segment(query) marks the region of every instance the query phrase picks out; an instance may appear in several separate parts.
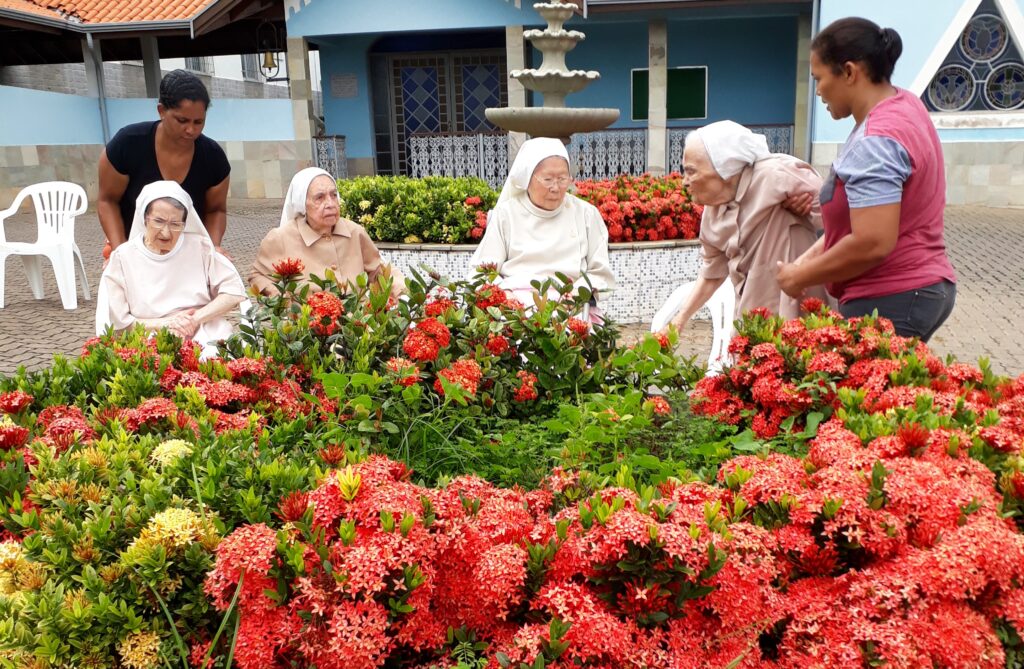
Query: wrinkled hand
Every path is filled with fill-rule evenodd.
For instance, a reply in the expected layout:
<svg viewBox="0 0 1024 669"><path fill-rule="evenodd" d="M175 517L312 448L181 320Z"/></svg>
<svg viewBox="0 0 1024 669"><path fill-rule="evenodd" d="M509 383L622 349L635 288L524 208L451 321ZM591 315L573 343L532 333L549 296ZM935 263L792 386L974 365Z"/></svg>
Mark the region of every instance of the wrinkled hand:
<svg viewBox="0 0 1024 669"><path fill-rule="evenodd" d="M668 336L672 328L674 328L678 334L678 338L681 343L682 339L682 332L686 323L678 319L673 319L668 324L658 331L658 335Z"/></svg>
<svg viewBox="0 0 1024 669"><path fill-rule="evenodd" d="M810 214L813 203L813 193L799 193L787 197L782 203L782 207L791 213L800 217L804 217Z"/></svg>
<svg viewBox="0 0 1024 669"><path fill-rule="evenodd" d="M804 288L798 282L797 267L797 263L784 263L780 261L777 264L777 280L782 291L793 298L799 298L803 296L804 292Z"/></svg>
<svg viewBox="0 0 1024 669"><path fill-rule="evenodd" d="M195 334L199 325L194 317L195 309L169 316L165 324L166 328L183 339L191 339Z"/></svg>

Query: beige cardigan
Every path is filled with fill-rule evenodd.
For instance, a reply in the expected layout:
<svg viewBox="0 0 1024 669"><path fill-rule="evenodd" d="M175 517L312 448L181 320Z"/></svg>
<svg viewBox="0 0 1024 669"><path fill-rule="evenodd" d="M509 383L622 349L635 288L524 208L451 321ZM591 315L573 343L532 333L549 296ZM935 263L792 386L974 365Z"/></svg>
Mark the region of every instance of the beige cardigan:
<svg viewBox="0 0 1024 669"><path fill-rule="evenodd" d="M787 318L799 316L799 301L782 292L776 279L778 261L792 262L816 242L818 230L822 227L818 193L823 181L810 165L790 156L774 154L745 168L740 177L735 200L728 204L705 207L701 224L700 240L702 244L703 265L699 273L706 279L731 278L736 290L736 315L757 307L764 307ZM788 196L812 191L815 195L811 215L798 218L780 205ZM823 285L806 290L806 295L826 299Z"/></svg>

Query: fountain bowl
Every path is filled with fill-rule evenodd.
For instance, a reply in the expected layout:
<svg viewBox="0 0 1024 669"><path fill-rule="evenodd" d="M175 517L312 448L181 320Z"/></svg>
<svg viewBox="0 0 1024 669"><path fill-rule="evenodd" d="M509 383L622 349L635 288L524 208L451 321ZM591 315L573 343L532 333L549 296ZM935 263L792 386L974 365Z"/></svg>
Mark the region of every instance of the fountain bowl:
<svg viewBox="0 0 1024 669"><path fill-rule="evenodd" d="M509 131L526 133L533 137L553 137L565 140L573 134L600 130L606 128L618 119L620 111L614 108L562 108L540 107L511 107L507 108L490 108L485 110L486 118L495 125Z"/></svg>

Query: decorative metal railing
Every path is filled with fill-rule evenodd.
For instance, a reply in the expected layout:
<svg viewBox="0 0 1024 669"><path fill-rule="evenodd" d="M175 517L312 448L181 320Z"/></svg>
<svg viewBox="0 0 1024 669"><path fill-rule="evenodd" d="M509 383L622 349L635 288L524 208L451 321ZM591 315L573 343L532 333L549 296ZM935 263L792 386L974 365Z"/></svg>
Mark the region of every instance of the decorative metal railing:
<svg viewBox="0 0 1024 669"><path fill-rule="evenodd" d="M609 179L624 174L638 175L646 171L647 159L647 129L614 129L574 135L568 148L572 165L576 168L576 178L581 179Z"/></svg>
<svg viewBox="0 0 1024 669"><path fill-rule="evenodd" d="M791 153L793 148L793 125L765 125L763 126L746 126L753 132L765 135L771 151L777 153ZM681 171L682 158L685 138L694 128L668 128L668 144L667 171Z"/></svg>
<svg viewBox="0 0 1024 669"><path fill-rule="evenodd" d="M408 141L408 163L410 176L417 177L432 175L459 176L476 176L485 180L493 187L500 188L504 182L509 166L508 138L506 134L439 133L412 135ZM647 170L647 128L613 129L574 135L568 149L578 179L608 179L624 174L639 175ZM769 147L774 152L791 153L793 140L793 125L749 126L751 130L766 135ZM668 171L680 171L685 137L693 128L669 128L668 133Z"/></svg>
<svg viewBox="0 0 1024 669"><path fill-rule="evenodd" d="M408 166L410 176L419 177L435 175L452 176L475 176L487 181L493 188L501 188L508 171L508 136L503 133L446 133L413 135L408 139Z"/></svg>
<svg viewBox="0 0 1024 669"><path fill-rule="evenodd" d="M330 173L337 179L347 178L347 164L345 144L345 136L333 135L313 138L313 154L316 165Z"/></svg>

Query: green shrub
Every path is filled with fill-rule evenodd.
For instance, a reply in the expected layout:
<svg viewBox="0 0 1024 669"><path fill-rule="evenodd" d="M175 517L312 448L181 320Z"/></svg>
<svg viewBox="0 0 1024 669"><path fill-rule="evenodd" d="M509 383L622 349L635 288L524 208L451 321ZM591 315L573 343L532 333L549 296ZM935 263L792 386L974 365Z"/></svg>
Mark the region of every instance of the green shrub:
<svg viewBox="0 0 1024 669"><path fill-rule="evenodd" d="M446 243L451 244L477 241L471 234L472 229L484 229L476 223L497 202L497 192L481 179L466 177L455 178L435 176L419 179L400 176L373 176L338 181L342 215L362 225L373 240L385 242L424 243Z"/></svg>

